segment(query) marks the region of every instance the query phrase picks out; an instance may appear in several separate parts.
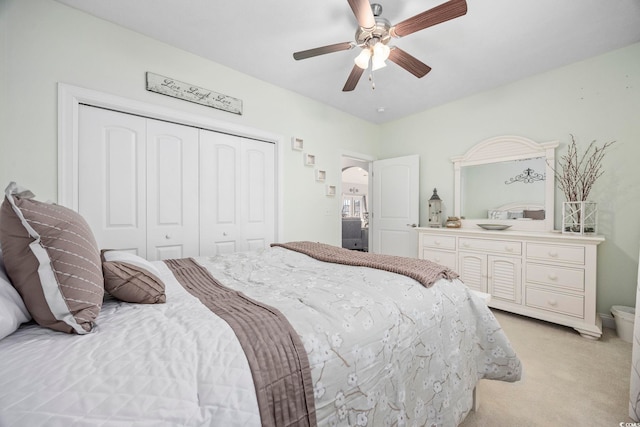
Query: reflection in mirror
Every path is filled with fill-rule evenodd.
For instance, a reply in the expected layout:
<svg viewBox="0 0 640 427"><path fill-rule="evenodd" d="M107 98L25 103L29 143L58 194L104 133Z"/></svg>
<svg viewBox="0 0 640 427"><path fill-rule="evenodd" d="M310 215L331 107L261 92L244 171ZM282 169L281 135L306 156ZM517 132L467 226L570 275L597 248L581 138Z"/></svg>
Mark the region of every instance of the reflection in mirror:
<svg viewBox="0 0 640 427"><path fill-rule="evenodd" d="M489 218L500 219L500 213L491 211L499 210L505 206L516 204L541 207L545 206L545 172L546 164L544 156L543 157L473 165L461 167L461 187L462 192L461 215L467 218ZM514 218L522 214L504 212L504 218Z"/></svg>
<svg viewBox="0 0 640 427"><path fill-rule="evenodd" d="M454 216L463 217L463 229L483 223L502 224L509 219L510 231L550 231L554 229L554 173L551 165L555 165L555 148L560 144L556 141L538 143L528 138L511 135L491 137L470 148L464 155L452 158L454 169ZM530 183L521 182L527 176L532 178ZM545 179L539 181L533 177L544 175ZM519 218L530 219L522 221L514 221ZM500 213L488 211L500 209ZM542 187L541 191L531 190Z"/></svg>

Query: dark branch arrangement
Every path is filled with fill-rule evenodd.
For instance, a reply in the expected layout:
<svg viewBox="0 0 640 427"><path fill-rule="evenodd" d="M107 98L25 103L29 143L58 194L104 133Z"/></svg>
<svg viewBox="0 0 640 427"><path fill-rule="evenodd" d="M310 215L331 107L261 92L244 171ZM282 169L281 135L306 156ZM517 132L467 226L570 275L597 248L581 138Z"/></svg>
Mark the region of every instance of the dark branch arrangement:
<svg viewBox="0 0 640 427"><path fill-rule="evenodd" d="M558 169L554 171L558 186L565 194L567 201L586 201L592 187L599 177L603 174L602 161L607 149L616 141L611 141L606 143L600 147L596 146L596 140L592 141L585 152L579 156L575 138L571 135L571 142L568 146L567 153L559 158Z"/></svg>

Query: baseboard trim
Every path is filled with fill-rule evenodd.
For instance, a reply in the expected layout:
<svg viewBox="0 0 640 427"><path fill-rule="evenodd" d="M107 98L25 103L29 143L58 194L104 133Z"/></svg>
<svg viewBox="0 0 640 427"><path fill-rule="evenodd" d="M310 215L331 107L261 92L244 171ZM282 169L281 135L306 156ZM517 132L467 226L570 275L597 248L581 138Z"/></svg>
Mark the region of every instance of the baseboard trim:
<svg viewBox="0 0 640 427"><path fill-rule="evenodd" d="M615 319L614 318L611 314L607 313L598 313L598 314L602 320L602 326L605 328L616 329Z"/></svg>

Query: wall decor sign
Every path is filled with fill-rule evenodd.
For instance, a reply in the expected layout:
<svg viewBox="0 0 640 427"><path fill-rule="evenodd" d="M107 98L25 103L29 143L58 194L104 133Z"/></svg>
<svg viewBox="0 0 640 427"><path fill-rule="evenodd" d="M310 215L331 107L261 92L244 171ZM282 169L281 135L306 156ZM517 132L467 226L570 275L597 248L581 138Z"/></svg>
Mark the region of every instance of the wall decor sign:
<svg viewBox="0 0 640 427"><path fill-rule="evenodd" d="M146 76L146 90L191 102L237 114L242 116L242 100L225 95L206 89L170 78L153 73L147 71Z"/></svg>

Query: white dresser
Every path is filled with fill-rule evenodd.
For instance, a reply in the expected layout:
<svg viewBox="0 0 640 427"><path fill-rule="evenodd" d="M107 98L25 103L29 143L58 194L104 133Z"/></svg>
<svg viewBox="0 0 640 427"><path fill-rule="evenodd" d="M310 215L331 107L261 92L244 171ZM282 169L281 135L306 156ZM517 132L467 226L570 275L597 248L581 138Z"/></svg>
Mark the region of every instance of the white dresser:
<svg viewBox="0 0 640 427"><path fill-rule="evenodd" d="M602 335L601 320L596 312L596 283L597 245L604 241L604 236L590 235L584 236L551 232L509 231L490 231L472 228L451 229L447 228L417 228L419 235L418 257L440 263L459 273L461 278L469 288L492 295L488 306L575 328L583 337L597 339Z"/></svg>

